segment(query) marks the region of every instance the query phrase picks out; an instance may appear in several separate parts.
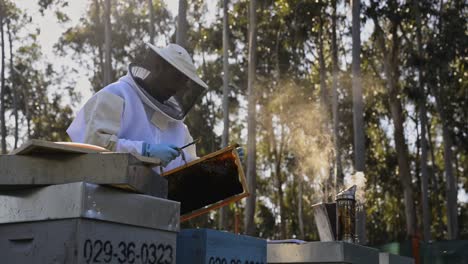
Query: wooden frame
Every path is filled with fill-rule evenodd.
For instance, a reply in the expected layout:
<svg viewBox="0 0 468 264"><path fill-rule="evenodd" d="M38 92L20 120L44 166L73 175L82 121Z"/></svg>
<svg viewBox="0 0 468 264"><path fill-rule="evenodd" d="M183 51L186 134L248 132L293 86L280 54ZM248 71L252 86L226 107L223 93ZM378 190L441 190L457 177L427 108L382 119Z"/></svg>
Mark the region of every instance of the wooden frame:
<svg viewBox="0 0 468 264"><path fill-rule="evenodd" d="M234 161L238 169L239 179L242 186L243 192L225 199L206 206L202 208L192 211L189 213L182 215L180 221L183 222L198 216L208 213L208 212L222 207L234 202L238 201L243 198L248 196L249 194L247 187L247 182L243 170L242 165L240 160L236 149L237 145L232 145L217 151L209 154L205 156L174 169L163 173L162 176L166 177L172 174L199 163L206 161L215 157L226 153L231 152L235 158Z"/></svg>

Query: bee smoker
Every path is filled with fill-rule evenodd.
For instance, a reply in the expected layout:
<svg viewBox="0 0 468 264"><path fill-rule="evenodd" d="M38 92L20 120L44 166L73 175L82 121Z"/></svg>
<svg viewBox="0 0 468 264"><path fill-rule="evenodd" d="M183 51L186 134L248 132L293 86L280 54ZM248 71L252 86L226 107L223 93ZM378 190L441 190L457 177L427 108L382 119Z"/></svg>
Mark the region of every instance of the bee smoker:
<svg viewBox="0 0 468 264"><path fill-rule="evenodd" d="M349 188L342 191L336 195L336 240L354 243L356 236L356 201L355 199L356 185Z"/></svg>

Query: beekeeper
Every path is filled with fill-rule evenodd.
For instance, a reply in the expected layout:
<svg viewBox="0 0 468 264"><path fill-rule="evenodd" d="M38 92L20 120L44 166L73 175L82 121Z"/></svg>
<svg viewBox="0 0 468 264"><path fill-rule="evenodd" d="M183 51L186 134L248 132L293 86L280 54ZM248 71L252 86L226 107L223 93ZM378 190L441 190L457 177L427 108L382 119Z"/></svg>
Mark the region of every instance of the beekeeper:
<svg viewBox="0 0 468 264"><path fill-rule="evenodd" d="M100 146L112 151L133 153L150 157L160 158L165 171L184 164L178 148L193 141L193 139L184 123L184 119L189 111L209 86L199 78L192 60L187 51L179 45L171 44L164 48L159 48L147 43L147 53L142 62L133 62L128 67L128 73L117 81L105 87L90 98L78 113L75 119L67 130L68 134L74 142L86 143ZM195 144L183 150L186 162L197 158Z"/></svg>

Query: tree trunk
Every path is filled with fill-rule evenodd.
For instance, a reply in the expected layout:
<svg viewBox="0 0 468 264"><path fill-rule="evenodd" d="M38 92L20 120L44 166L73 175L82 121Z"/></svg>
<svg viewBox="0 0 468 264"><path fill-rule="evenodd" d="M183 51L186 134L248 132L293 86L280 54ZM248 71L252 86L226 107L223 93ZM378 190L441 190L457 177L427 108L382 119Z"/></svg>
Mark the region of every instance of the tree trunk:
<svg viewBox="0 0 468 264"><path fill-rule="evenodd" d="M398 166L398 173L403 188L404 196L407 235L409 237L414 236L416 224L412 185L412 181L408 162L409 160L408 151L405 139L403 126L404 118L401 102L399 95L398 83L399 77L399 38L397 34L398 28L398 22L394 19L390 19L390 31L387 35L392 36L391 43L388 48L386 47L384 33L379 23L378 17L374 16L373 19L375 27L375 32L377 45L381 52L383 57L385 79L385 83L387 88L391 115L394 127L394 137ZM377 5L374 0L371 4L375 7Z"/></svg>
<svg viewBox="0 0 468 264"><path fill-rule="evenodd" d="M418 52L419 70L418 68L419 90L419 113L421 128L420 142L421 150L420 164L421 172L421 191L423 234L424 240L428 241L432 240L430 231L431 219L428 196L428 168L427 166L428 152L426 134L427 121L426 98L426 93L424 88L423 71L424 73L421 27L421 18L419 6L419 1L413 0L414 8L415 6L416 24L416 28Z"/></svg>
<svg viewBox="0 0 468 264"><path fill-rule="evenodd" d="M110 0L106 0L105 3L105 57L104 79L104 85L107 85L112 82L112 73L111 52L111 20L110 22L111 16L111 2Z"/></svg>
<svg viewBox="0 0 468 264"><path fill-rule="evenodd" d="M451 133L448 127L446 115L444 108L445 107L445 103L442 97L443 92L441 87L439 87L440 90L435 93L436 103L436 108L439 114L441 120L442 130L442 135L444 146L444 171L446 182L446 193L447 221L448 239L457 239L458 235L458 225L457 202L457 188L455 179L453 171L453 158L452 147L453 145L452 140Z"/></svg>
<svg viewBox="0 0 468 264"><path fill-rule="evenodd" d="M248 72L248 87L247 91L248 97L248 130L247 163L247 176L249 187L250 196L247 199L246 204L244 224L245 228L244 229L246 234L251 235L255 235L255 227L254 220L256 197L256 94L254 86L255 82L256 64L256 47L257 45L256 40L257 36L256 15L256 0L250 0L249 21L249 49Z"/></svg>
<svg viewBox="0 0 468 264"><path fill-rule="evenodd" d="M339 127L338 104L338 76L339 72L338 65L338 51L336 35L337 23L336 24L337 18L336 14L337 10L337 1L333 0L332 29L332 90L332 103L333 125L333 136L335 152L335 178L336 188L337 192L343 185L344 181L344 176L342 172L341 155L341 151L339 139Z"/></svg>
<svg viewBox="0 0 468 264"><path fill-rule="evenodd" d="M399 50L399 38L397 37L397 28L398 26L395 21L391 21L390 32L391 36L393 36L391 49L387 49L385 46L384 34L378 22L377 18L374 17L374 22L376 29L377 39L378 45L383 55L385 78L386 76L386 84L389 96L390 113L392 117L394 128L394 138L397 157L399 177L403 187L404 195L406 223L407 234L408 238L414 236L416 223L412 186L411 185L411 176L408 162L409 160L408 151L405 139L403 123L404 123L404 118L400 99L399 99L397 83L399 78L398 66L399 60L398 54Z"/></svg>
<svg viewBox="0 0 468 264"><path fill-rule="evenodd" d="M223 94L223 125L222 143L222 147L226 147L229 143L229 82L229 69L228 58L229 54L228 37L228 4L229 0L223 0L223 15L224 13L223 20L223 60Z"/></svg>
<svg viewBox="0 0 468 264"><path fill-rule="evenodd" d="M5 106L5 53L4 30L4 26L5 12L3 0L0 4L0 23L1 45L1 52L2 56L1 67L1 83L0 100L1 106L0 110L1 114L1 136L2 134L1 144L2 154L7 154L6 143L6 139L7 133L6 129L5 112L6 111Z"/></svg>
<svg viewBox="0 0 468 264"><path fill-rule="evenodd" d="M281 132L279 146L277 144L275 136L273 132L275 130L271 126L270 140L272 144L273 150L273 155L275 160L274 163L275 167L274 168L274 174L276 178L275 181L278 203L280 214L280 239L285 239L287 235L286 226L286 220L284 198L284 193L282 187L284 182L283 175L281 169L281 165L283 158L284 141L285 127L282 123L281 126Z"/></svg>
<svg viewBox="0 0 468 264"><path fill-rule="evenodd" d="M185 48L187 48L187 37L188 23L186 18L187 6L187 0L179 0L178 15L177 25L176 38L176 43L181 46Z"/></svg>
<svg viewBox="0 0 468 264"><path fill-rule="evenodd" d="M361 81L360 54L361 49L360 30L360 0L352 0L352 76L353 112L354 149L354 159L355 171L359 171L364 172L365 168L365 145L363 111L362 85Z"/></svg>
<svg viewBox="0 0 468 264"><path fill-rule="evenodd" d="M213 93L209 92L206 95L207 100L211 103L208 103L209 107L209 113L210 118L208 118L209 127L215 127L216 119L215 109L215 105L216 105L213 98ZM213 152L218 149L218 147L215 143L215 138L213 137L209 137L211 138L207 141L209 142L208 152ZM201 52L202 56L202 76L206 76L207 72L206 60L204 51Z"/></svg>
<svg viewBox="0 0 468 264"><path fill-rule="evenodd" d="M280 217L280 239L285 239L287 235L286 234L286 220L285 211L284 198L284 194L282 189L283 181L283 176L281 170L281 157L277 157L275 158L275 162L276 190L277 192Z"/></svg>
<svg viewBox="0 0 468 264"><path fill-rule="evenodd" d="M102 36L105 31L104 29L103 31L103 25L101 22L101 10L100 12L101 5L99 0L94 0L95 10L95 18L96 36L98 51L99 66L100 72L101 73L99 82L95 88L96 91L100 89L104 86L104 80L106 79L105 74L104 58L103 51L104 43Z"/></svg>
<svg viewBox="0 0 468 264"><path fill-rule="evenodd" d="M413 236L415 233L415 222L413 194L411 183L411 175L409 170L408 159L409 161L407 146L405 140L403 124L404 122L404 118L401 103L395 90L396 88L395 80L390 80L396 77L389 77L388 84L391 115L394 123L394 137L398 163L400 179L402 183L404 191L405 209L407 233L408 236Z"/></svg>
<svg viewBox="0 0 468 264"><path fill-rule="evenodd" d="M457 202L457 187L453 172L452 142L451 131L450 132L446 111L447 103L444 99L444 88L445 78L447 78L447 71L448 65L442 61L442 65L439 64L437 69L438 75L438 81L440 84L435 86L435 91L434 93L436 101L436 107L440 117L442 126L442 133L444 145L444 172L446 180L446 195L448 239L458 239L458 225ZM443 5L443 0L440 1L439 20L439 39L442 39L442 27Z"/></svg>
<svg viewBox="0 0 468 264"><path fill-rule="evenodd" d="M27 139L28 141L31 137L31 121L32 119L30 111L29 100L29 94L28 89L22 89L24 105L25 110L24 108L26 118L27 128Z"/></svg>
<svg viewBox="0 0 468 264"><path fill-rule="evenodd" d="M431 175L433 182L433 191L436 201L434 205L436 208L436 214L437 216L435 220L437 221L436 230L436 234L442 234L444 231L444 224L442 218L443 218L442 207L441 203L439 203L439 195L444 191L440 189L439 184L439 178L441 177L438 177L436 171L435 173L436 167L437 169L436 164L435 165L436 160L434 152L434 147L431 134L431 129L430 122L428 122L426 131L427 131L428 142L428 146L430 154L432 167L431 170Z"/></svg>
<svg viewBox="0 0 468 264"><path fill-rule="evenodd" d="M266 142L268 151L268 161L269 167L272 173L273 182L274 186L274 199L279 212L279 229L280 233L278 239L285 239L287 235L286 228L286 221L284 197L284 193L282 187L284 183L283 175L281 169L281 165L283 161L283 153L285 142L285 127L282 123L278 124L282 127L280 127L279 144L276 137L274 133L273 122L273 117L272 113L267 110L265 113L265 121L264 125L266 131L270 131L267 138Z"/></svg>
<svg viewBox="0 0 468 264"><path fill-rule="evenodd" d="M298 219L299 231L300 239L305 239L305 234L303 216L303 188L302 175L299 175L297 176L298 180L298 191L297 196L298 204L297 202L298 209L297 207L298 213Z"/></svg>
<svg viewBox="0 0 468 264"><path fill-rule="evenodd" d="M326 82L327 77L326 72L326 68L324 52L324 20L321 16L319 19L318 44L319 67L320 83L320 87L321 107L324 115L326 115L325 120L329 120L329 97ZM327 164L328 179L324 183L325 193L326 193L325 197L328 201L331 197L330 196L333 192L333 187L334 177L331 164ZM323 133L330 133L330 125L327 121L322 127ZM321 8L321 13L323 10ZM319 3L322 4L322 2Z"/></svg>
<svg viewBox="0 0 468 264"><path fill-rule="evenodd" d="M18 144L18 130L19 126L18 117L18 102L17 89L20 88L16 86L14 82L16 74L13 62L13 47L11 30L10 23L11 25L10 20L7 20L7 30L9 42L10 60L10 81L11 87L13 94L13 111L15 120L14 135L14 149L16 149Z"/></svg>
<svg viewBox="0 0 468 264"><path fill-rule="evenodd" d="M319 69L320 77L320 86L321 104L325 113L328 113L328 96L326 84L326 68L324 56L323 34L323 19L319 17L318 45L319 65L320 71Z"/></svg>
<svg viewBox="0 0 468 264"><path fill-rule="evenodd" d="M228 6L229 0L223 0L223 63L223 124L222 147L226 147L229 143L229 83L228 54L229 49L228 44ZM229 207L224 207L220 209L219 229L227 229L227 218Z"/></svg>
<svg viewBox="0 0 468 264"><path fill-rule="evenodd" d="M455 148L455 153L453 155L454 162L455 168L454 166L455 172L455 182L457 183L460 178L460 174L459 157L459 149L458 146L456 150Z"/></svg>
<svg viewBox="0 0 468 264"><path fill-rule="evenodd" d="M448 235L448 239L453 240L458 238L458 225L457 202L457 187L453 172L453 159L452 148L453 144L452 142L451 133L449 130L446 117L441 105L440 99L437 98L441 96L436 96L437 108L442 122L442 130L444 146L444 171L446 179L446 195L447 215Z"/></svg>
<svg viewBox="0 0 468 264"><path fill-rule="evenodd" d="M154 44L155 34L155 16L154 11L153 0L147 0L149 12L149 29L150 41L148 41L152 44Z"/></svg>
<svg viewBox="0 0 468 264"><path fill-rule="evenodd" d="M284 199L284 193L282 187L284 182L283 175L281 169L281 164L283 159L284 133L284 126L285 125L281 124L281 128L280 141L278 146L277 142L272 124L273 124L272 116L271 113L268 117L269 119L268 126L269 124L268 130L272 132L269 135L272 148L272 153L274 157L274 174L276 179L275 182L276 187L279 212L280 220L280 239L285 239L287 235L286 225L286 221ZM275 76L277 89L281 79L280 64L279 51L281 39L281 24L277 31L276 37L275 50L275 69L276 74Z"/></svg>

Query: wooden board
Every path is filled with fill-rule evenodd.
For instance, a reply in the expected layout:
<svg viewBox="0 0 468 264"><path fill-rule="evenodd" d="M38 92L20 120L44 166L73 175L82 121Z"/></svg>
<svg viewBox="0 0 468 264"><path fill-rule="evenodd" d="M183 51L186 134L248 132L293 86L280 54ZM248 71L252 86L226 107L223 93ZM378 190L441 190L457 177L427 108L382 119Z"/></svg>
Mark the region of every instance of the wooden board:
<svg viewBox="0 0 468 264"><path fill-rule="evenodd" d="M336 213L332 212L337 206L333 204L320 203L312 205L315 220L320 239L320 241L324 242L329 241L335 241L336 225L336 216L335 218Z"/></svg>
<svg viewBox="0 0 468 264"><path fill-rule="evenodd" d="M89 154L54 154L28 155L0 155L0 190L7 190L22 189L34 186L41 186L84 181L92 183L110 185L134 192L137 192L159 197L167 198L167 180L159 175L149 166L145 165L129 153L91 153Z"/></svg>
<svg viewBox="0 0 468 264"><path fill-rule="evenodd" d="M32 155L55 154L79 154L102 153L115 153L108 150L99 146L88 144L72 142L51 142L43 140L32 139L10 153L10 155ZM155 166L159 166L161 163L159 159L132 154L133 156L144 164L154 167Z"/></svg>
<svg viewBox="0 0 468 264"><path fill-rule="evenodd" d="M72 144L71 142L67 143L64 142L58 143L51 142L42 140L32 139L10 153L12 155L30 155L43 153L47 153L51 154L56 153L71 153L84 154L89 153L110 152L103 148L97 146L86 144L82 144L76 143Z"/></svg>
<svg viewBox="0 0 468 264"><path fill-rule="evenodd" d="M174 169L163 174L168 180L168 197L169 199L181 202L181 221L185 221L213 210L227 205L248 196L248 191L245 176L237 153L236 146L230 146Z"/></svg>

